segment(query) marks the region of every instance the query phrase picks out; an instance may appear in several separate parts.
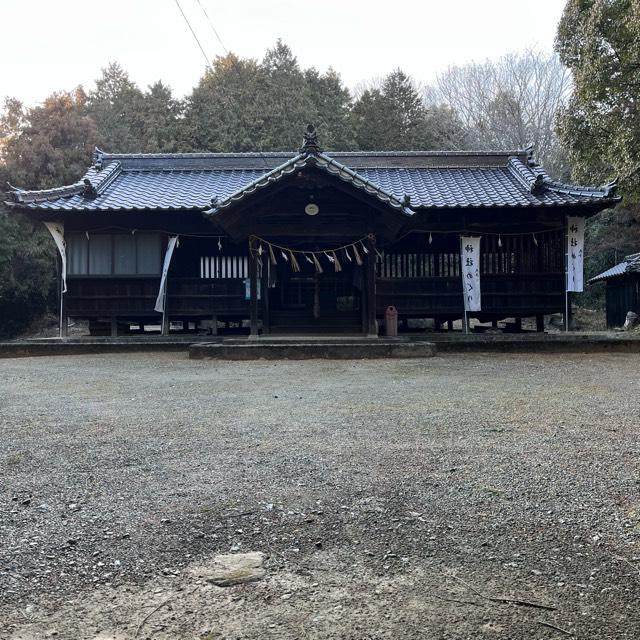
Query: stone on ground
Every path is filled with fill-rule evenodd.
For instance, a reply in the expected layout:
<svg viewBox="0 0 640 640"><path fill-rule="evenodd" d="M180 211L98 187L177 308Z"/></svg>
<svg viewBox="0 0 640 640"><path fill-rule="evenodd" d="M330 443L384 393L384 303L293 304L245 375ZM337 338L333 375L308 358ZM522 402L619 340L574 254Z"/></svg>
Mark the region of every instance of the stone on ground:
<svg viewBox="0 0 640 640"><path fill-rule="evenodd" d="M265 576L265 570L263 566L265 555L259 552L224 554L215 556L210 564L201 566L193 571L195 575L217 586L226 587L259 580Z"/></svg>

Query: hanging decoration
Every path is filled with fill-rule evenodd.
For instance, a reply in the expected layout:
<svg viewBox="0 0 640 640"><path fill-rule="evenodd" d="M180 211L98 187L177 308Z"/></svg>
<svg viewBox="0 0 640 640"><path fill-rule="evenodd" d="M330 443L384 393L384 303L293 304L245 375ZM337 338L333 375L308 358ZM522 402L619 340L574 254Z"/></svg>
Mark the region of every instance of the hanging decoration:
<svg viewBox="0 0 640 640"><path fill-rule="evenodd" d="M299 260L300 256L315 267L317 273L323 273L324 269L321 260L326 259L333 267L335 272L340 272L344 269L340 259L341 253L348 262L355 261L358 266L363 266L361 251L366 254L371 253L365 243L369 236L359 239L352 243L339 247L323 250L300 250L275 244L253 235L250 240L257 241L257 249L252 249L257 257L261 257L264 252L268 250L270 262L274 266L278 264L277 251L284 261L290 264L293 272L301 272ZM382 259L382 254L376 249L376 254Z"/></svg>
<svg viewBox="0 0 640 640"><path fill-rule="evenodd" d="M292 268L294 272L300 272L301 270L298 262L294 253L290 249L289 254Z"/></svg>
<svg viewBox="0 0 640 640"><path fill-rule="evenodd" d="M332 252L333 261L335 270L335 272L340 272L342 271L342 267L337 255L335 252Z"/></svg>
<svg viewBox="0 0 640 640"><path fill-rule="evenodd" d="M313 260L317 273L323 273L323 269L315 253L313 253L312 256Z"/></svg>
<svg viewBox="0 0 640 640"><path fill-rule="evenodd" d="M362 267L363 261L359 253L356 245L354 244L352 247L357 265Z"/></svg>

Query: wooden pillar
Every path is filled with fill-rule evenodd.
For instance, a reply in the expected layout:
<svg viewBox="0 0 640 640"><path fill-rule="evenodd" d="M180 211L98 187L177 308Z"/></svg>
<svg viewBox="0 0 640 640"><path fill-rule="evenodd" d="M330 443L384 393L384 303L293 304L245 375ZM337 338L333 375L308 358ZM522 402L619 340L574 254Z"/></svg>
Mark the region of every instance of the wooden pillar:
<svg viewBox="0 0 640 640"><path fill-rule="evenodd" d="M163 302L164 306L164 310L162 314L161 323L161 336L168 336L170 332L169 304L168 287L168 273L165 281L164 296Z"/></svg>
<svg viewBox="0 0 640 640"><path fill-rule="evenodd" d="M59 336L63 338L68 336L68 320L66 304L66 294L63 293L62 266L62 261L58 252L56 261L57 269L58 299L59 307Z"/></svg>
<svg viewBox="0 0 640 640"><path fill-rule="evenodd" d="M366 244L368 251L365 262L365 282L367 306L366 329L366 335L369 337L377 337L378 333L378 329L376 321L376 259L377 255L375 249L375 236L371 235L371 237L367 239Z"/></svg>
<svg viewBox="0 0 640 640"><path fill-rule="evenodd" d="M162 316L161 327L161 335L168 336L170 332L170 320L168 311L167 298L165 292L165 310Z"/></svg>
<svg viewBox="0 0 640 640"><path fill-rule="evenodd" d="M167 336L170 334L169 299L168 291L169 283L169 279L170 267L167 271L164 287L163 300L163 311L161 319L161 336ZM165 261L166 259L166 252L168 245L168 238L165 244Z"/></svg>
<svg viewBox="0 0 640 640"><path fill-rule="evenodd" d="M447 331L453 331L454 327L454 321L450 319L448 320L447 321Z"/></svg>
<svg viewBox="0 0 640 640"><path fill-rule="evenodd" d="M250 336L254 337L258 337L258 293L257 254L255 246L255 238L251 237L249 243L249 268L250 290Z"/></svg>
<svg viewBox="0 0 640 640"><path fill-rule="evenodd" d="M218 335L218 329L217 324L218 322L216 313L212 313L212 322L211 333L214 337Z"/></svg>
<svg viewBox="0 0 640 640"><path fill-rule="evenodd" d="M519 316L514 318L515 324L515 328L517 332L521 332L522 330L522 317Z"/></svg>
<svg viewBox="0 0 640 640"><path fill-rule="evenodd" d="M269 265L269 261L266 257L262 260L262 264L260 267L260 286L262 306L262 325L263 335L269 334L270 330L269 290L269 279L268 275Z"/></svg>
<svg viewBox="0 0 640 640"><path fill-rule="evenodd" d="M544 316L543 314L539 314L537 315L536 316L536 331L539 332L544 332Z"/></svg>
<svg viewBox="0 0 640 640"><path fill-rule="evenodd" d="M110 322L110 333L111 337L117 337L117 318L115 317L111 317Z"/></svg>
<svg viewBox="0 0 640 640"><path fill-rule="evenodd" d="M567 329L572 331L573 320L572 301L571 292L566 292L566 305L565 312L563 315L564 326L569 328Z"/></svg>

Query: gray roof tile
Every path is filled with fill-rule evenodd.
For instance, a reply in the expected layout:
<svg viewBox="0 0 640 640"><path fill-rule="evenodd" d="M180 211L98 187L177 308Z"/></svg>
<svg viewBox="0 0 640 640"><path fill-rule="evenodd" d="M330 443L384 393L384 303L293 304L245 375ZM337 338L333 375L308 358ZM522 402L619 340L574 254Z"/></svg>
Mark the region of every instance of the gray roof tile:
<svg viewBox="0 0 640 640"><path fill-rule="evenodd" d="M593 283L609 279L618 276L624 275L628 273L640 273L640 253L635 253L626 257L624 261L605 271L595 276L589 280L589 283Z"/></svg>
<svg viewBox="0 0 640 640"><path fill-rule="evenodd" d="M58 211L190 210L205 210L211 207L212 197L221 203L231 198L236 200L270 174L302 158L315 157L317 165L377 197L398 209L404 209L408 195L411 210L426 208L504 207L541 207L596 203L613 204L619 200L614 194L614 184L599 188L564 185L550 179L539 166L531 162L526 152L425 152L289 154L285 153L243 154L183 154L163 155L131 154L109 155L99 152L95 163L80 181L70 186L40 191L13 190L11 205L24 209Z"/></svg>

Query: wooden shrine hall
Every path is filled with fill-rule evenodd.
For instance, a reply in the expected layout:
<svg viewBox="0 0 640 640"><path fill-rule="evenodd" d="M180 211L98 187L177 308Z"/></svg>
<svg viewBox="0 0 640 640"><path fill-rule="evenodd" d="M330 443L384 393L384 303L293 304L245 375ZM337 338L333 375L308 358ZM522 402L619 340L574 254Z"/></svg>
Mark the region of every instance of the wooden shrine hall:
<svg viewBox="0 0 640 640"><path fill-rule="evenodd" d="M76 184L40 191L13 189L9 206L48 227L59 249L61 332L65 336L68 318L88 320L92 331L128 331L130 327L162 326L164 333L174 329L266 334L272 332L346 332L377 336L388 306L396 307L400 320L433 319L437 327L465 316L460 248L462 236L480 237L478 270L481 286L481 309L469 314L483 322L534 316L542 329L544 315L565 311L567 217L589 217L618 202L613 184L598 188L572 186L553 181L533 159L530 150L490 152L323 152L314 128L309 125L298 153L108 154L96 149L94 163Z"/></svg>

